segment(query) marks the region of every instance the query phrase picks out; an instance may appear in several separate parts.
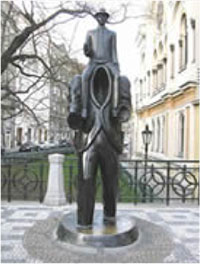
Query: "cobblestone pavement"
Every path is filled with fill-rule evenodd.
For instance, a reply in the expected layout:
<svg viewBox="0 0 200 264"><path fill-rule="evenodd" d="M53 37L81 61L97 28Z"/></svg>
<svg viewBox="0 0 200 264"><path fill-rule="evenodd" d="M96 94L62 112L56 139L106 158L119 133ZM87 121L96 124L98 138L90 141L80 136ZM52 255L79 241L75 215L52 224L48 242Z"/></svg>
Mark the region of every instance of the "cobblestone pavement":
<svg viewBox="0 0 200 264"><path fill-rule="evenodd" d="M178 263L199 263L200 259L199 242L199 209L194 207L189 208L183 207L179 208L163 207L150 207L151 205L143 207L138 205L137 206L120 204L118 207L119 210L124 210L124 214L130 214L143 219L154 223L160 225L170 232L173 236L175 246L173 256L170 256L164 261L169 263L174 261L175 258ZM75 205L62 207L48 207L40 204L26 203L9 203L2 203L1 210L1 263L42 263L42 261L38 259L33 259L26 251L23 246L23 237L25 232L37 222L35 221L47 219L51 215L59 213L64 211L66 213L75 208ZM96 208L101 208L101 206L97 204Z"/></svg>

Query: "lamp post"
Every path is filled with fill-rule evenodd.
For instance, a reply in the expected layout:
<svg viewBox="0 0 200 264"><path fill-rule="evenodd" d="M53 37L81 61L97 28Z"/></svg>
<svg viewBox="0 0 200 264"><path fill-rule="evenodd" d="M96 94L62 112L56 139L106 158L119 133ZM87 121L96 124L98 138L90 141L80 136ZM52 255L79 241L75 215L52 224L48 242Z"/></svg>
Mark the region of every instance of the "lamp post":
<svg viewBox="0 0 200 264"><path fill-rule="evenodd" d="M142 131L142 136L143 142L145 146L145 162L148 158L148 147L151 141L152 137L152 132L153 131L149 130L149 126L147 124L145 127L145 130Z"/></svg>
<svg viewBox="0 0 200 264"><path fill-rule="evenodd" d="M146 178L147 168L148 152L148 147L151 141L152 137L152 132L153 131L149 130L149 126L147 124L145 127L145 130L142 131L142 137L145 148L145 156L144 173L144 180L143 197L143 202L146 202Z"/></svg>

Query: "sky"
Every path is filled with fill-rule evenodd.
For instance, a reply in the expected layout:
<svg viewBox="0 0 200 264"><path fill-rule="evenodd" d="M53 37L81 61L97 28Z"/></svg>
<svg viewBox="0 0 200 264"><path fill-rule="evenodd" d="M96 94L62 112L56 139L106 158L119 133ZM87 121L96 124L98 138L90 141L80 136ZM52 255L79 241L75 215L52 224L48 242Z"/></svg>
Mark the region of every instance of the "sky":
<svg viewBox="0 0 200 264"><path fill-rule="evenodd" d="M118 58L120 66L121 75L126 75L130 80L132 84L137 74L138 66L138 51L135 45L135 39L137 32L141 19L135 18L131 18L122 23L118 24L108 24L107 27L117 33L117 42ZM58 25L55 29L58 34L63 36L67 46L67 40L73 40L72 44L72 50L77 51L71 54L80 61L86 64L89 59L83 55L82 49L85 39L87 31L93 29L97 27L97 23L93 17L87 17L83 19L77 19L67 23ZM144 13L143 9L147 3L148 0L129 0L131 1L123 0L88 0L87 3L95 7L97 10L102 7L106 9L106 11L111 12L114 10L119 10L116 14L116 19L119 21L122 15L122 10L121 5L129 2L128 16L137 16ZM48 8L47 12L51 13L55 10L54 8L58 3L60 1L55 1L39 0ZM23 2L20 0L16 0L15 4L17 4L21 7ZM29 8L30 0L25 1L27 8ZM57 19L58 22L64 19L61 15ZM56 41L59 42L63 41L63 39L56 38Z"/></svg>

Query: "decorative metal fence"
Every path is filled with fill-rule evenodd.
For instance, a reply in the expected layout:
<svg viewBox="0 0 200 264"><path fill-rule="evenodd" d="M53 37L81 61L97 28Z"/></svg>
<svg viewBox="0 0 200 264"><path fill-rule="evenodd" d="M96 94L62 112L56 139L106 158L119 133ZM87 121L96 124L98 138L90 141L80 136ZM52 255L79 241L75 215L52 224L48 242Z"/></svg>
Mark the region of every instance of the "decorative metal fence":
<svg viewBox="0 0 200 264"><path fill-rule="evenodd" d="M121 160L121 165L119 181L119 189L118 202L130 202L135 204L143 202L144 203L150 202L151 203L158 202L165 203L168 205L174 201L199 203L199 161L183 160L150 160L146 161L142 160ZM1 190L2 198L10 201L18 199L19 200L38 200L42 202L46 191L48 172L48 163L47 159L26 159L28 158L10 159L2 159ZM78 162L77 158L66 157L64 164L65 190L68 202L71 203L76 200L77 192ZM96 200L101 202L101 183L100 170L97 177L97 191Z"/></svg>
<svg viewBox="0 0 200 264"><path fill-rule="evenodd" d="M154 161L150 160L146 161L142 160L121 160L119 184L119 193L118 198L119 202L130 202L134 203L159 202L169 204L174 201L179 201L184 203L187 201L199 203L199 161L185 160L156 160ZM68 181L66 177L66 188L68 200L71 202L76 200L77 190L76 186L78 173L76 160L68 160L65 164L65 175L68 175ZM101 200L101 184L100 171L97 177L97 200Z"/></svg>
<svg viewBox="0 0 200 264"><path fill-rule="evenodd" d="M42 202L46 191L46 187L48 171L48 164L47 159L29 159L25 157L23 158L6 158L1 160L1 199L5 199L9 202L13 200L38 200Z"/></svg>
<svg viewBox="0 0 200 264"><path fill-rule="evenodd" d="M146 160L148 161L140 160L123 160L122 163L123 170L129 173L129 183L134 191L134 195L133 200L134 203L141 202L156 202L154 201L164 202L168 205L174 201L180 201L184 203L187 201L196 202L199 204L199 161L193 160Z"/></svg>

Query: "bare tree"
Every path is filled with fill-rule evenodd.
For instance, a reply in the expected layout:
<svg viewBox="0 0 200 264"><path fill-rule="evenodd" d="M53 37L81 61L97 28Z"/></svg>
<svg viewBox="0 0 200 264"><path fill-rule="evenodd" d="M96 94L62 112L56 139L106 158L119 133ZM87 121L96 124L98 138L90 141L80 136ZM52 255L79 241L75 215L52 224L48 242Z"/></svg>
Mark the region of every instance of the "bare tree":
<svg viewBox="0 0 200 264"><path fill-rule="evenodd" d="M59 24L65 24L77 18L84 18L87 16L95 17L94 16L99 7L95 4L93 5L80 1L60 1L56 6L50 7L46 6L44 2L31 1L27 6L25 0L22 7L16 6L13 1L1 1L2 8L1 35L2 50L1 55L2 91L2 104L7 105L4 109L2 116L3 121L14 118L23 113L30 114L39 126L45 122L41 114L37 114L50 106L46 102L48 97L45 93L37 99L37 93L46 89L47 85L54 84L51 86L67 85L67 83L74 74L81 73L83 69L83 65L69 55L72 50L72 45L74 37L76 33L77 26L75 26L74 33L69 40L68 50L61 55L55 55L52 51L55 44L53 34ZM123 4L119 10L112 11L109 23L121 23L129 18L136 18L144 14L133 16L128 14L128 4ZM64 74L59 73L64 71ZM59 20L56 18L63 18ZM121 14L119 17L119 11Z"/></svg>

